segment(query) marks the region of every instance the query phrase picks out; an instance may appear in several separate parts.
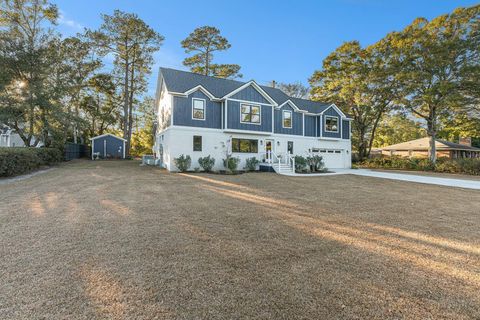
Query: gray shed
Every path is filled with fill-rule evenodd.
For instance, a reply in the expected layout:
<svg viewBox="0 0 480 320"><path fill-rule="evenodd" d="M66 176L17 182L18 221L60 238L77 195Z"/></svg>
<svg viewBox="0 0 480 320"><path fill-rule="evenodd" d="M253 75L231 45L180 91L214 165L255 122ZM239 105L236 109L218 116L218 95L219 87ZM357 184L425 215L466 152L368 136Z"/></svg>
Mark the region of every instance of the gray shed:
<svg viewBox="0 0 480 320"><path fill-rule="evenodd" d="M92 142L92 161L94 158L111 159L125 159L125 148L126 140L120 137L108 133L101 135L97 136L90 139Z"/></svg>

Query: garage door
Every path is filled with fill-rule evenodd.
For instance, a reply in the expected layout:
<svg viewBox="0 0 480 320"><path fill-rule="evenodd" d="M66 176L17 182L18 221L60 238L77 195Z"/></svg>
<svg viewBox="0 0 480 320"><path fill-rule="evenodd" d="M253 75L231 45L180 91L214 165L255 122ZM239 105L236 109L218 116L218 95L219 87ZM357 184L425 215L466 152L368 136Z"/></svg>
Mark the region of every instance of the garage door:
<svg viewBox="0 0 480 320"><path fill-rule="evenodd" d="M322 157L326 167L330 169L340 168L344 168L344 150L334 149L319 149L318 155L322 156Z"/></svg>

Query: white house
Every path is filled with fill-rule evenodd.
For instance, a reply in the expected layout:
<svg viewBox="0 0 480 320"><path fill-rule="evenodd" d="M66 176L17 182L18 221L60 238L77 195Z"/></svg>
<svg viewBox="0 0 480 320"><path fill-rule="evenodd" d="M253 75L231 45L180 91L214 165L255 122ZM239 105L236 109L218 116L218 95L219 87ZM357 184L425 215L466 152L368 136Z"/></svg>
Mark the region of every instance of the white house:
<svg viewBox="0 0 480 320"><path fill-rule="evenodd" d="M349 168L351 164L351 120L335 104L318 102L290 97L277 88L258 85L255 81L243 82L206 76L188 72L165 68L160 68L156 97L156 106L158 110L158 126L154 150L162 165L170 171L177 171L173 159L183 154L192 157L192 168L199 167L197 159L210 155L216 159L215 169L223 169L223 160L228 153L241 159L239 168L244 168L246 158L255 157L261 161L262 167L271 167L280 173L294 170L292 159L295 155L306 156L313 153L322 156L327 168Z"/></svg>
<svg viewBox="0 0 480 320"><path fill-rule="evenodd" d="M24 142L21 138L19 134L15 132L15 130L6 125L0 124L0 147L25 147L25 143ZM37 145L37 147L40 147L44 144L40 141Z"/></svg>

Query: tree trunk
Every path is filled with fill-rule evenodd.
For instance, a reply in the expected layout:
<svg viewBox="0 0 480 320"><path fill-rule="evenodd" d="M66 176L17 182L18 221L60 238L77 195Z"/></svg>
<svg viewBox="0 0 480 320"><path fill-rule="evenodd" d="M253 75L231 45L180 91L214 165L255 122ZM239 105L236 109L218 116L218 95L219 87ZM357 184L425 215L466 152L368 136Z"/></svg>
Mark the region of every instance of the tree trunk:
<svg viewBox="0 0 480 320"><path fill-rule="evenodd" d="M435 165L437 157L436 154L436 148L435 144L436 140L436 132L437 134L436 125L436 108L434 107L430 107L429 113L429 117L425 120L427 120L427 132L430 137L429 157L431 162Z"/></svg>
<svg viewBox="0 0 480 320"><path fill-rule="evenodd" d="M208 76L209 76L209 56L210 54L208 49L207 48L205 55L206 59L205 64L205 75Z"/></svg>
<svg viewBox="0 0 480 320"><path fill-rule="evenodd" d="M383 112L379 114L375 120L371 133L368 145L368 149L366 151L366 157L369 157L371 152L371 150L375 136L375 133L378 126L378 124L381 119L383 115Z"/></svg>
<svg viewBox="0 0 480 320"><path fill-rule="evenodd" d="M359 161L362 161L366 159L367 152L366 151L367 147L366 146L365 132L365 128L358 128L358 133L357 135L358 139L357 146Z"/></svg>
<svg viewBox="0 0 480 320"><path fill-rule="evenodd" d="M129 101L129 65L128 58L125 62L125 66L124 85L124 96L123 117L123 138L127 140L126 145L126 149L125 151L127 156L130 148L130 142L128 139L128 123Z"/></svg>
<svg viewBox="0 0 480 320"><path fill-rule="evenodd" d="M128 147L126 150L126 154L130 155L131 143L132 132L133 120L133 103L134 89L133 91L134 85L134 80L135 64L132 63L131 68L130 83L131 81L130 85L131 91L130 89L129 103L128 124L128 132L127 143Z"/></svg>
<svg viewBox="0 0 480 320"><path fill-rule="evenodd" d="M430 144L429 155L431 162L435 164L436 162L436 148L435 144L436 140L436 133L433 133L430 138Z"/></svg>

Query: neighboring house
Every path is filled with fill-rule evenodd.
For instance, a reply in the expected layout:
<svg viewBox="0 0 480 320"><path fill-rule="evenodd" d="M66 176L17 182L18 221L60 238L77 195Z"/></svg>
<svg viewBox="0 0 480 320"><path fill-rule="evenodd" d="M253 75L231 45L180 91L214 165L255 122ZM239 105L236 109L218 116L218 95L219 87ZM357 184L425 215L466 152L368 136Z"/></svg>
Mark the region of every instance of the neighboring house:
<svg viewBox="0 0 480 320"><path fill-rule="evenodd" d="M0 125L0 147L24 147L25 145L19 134L16 133L15 130L5 125Z"/></svg>
<svg viewBox="0 0 480 320"><path fill-rule="evenodd" d="M426 137L381 148L375 150L381 151L382 155L406 157L428 157L430 138ZM445 157L453 159L458 158L480 158L480 148L471 147L471 139L461 139L459 144L443 140L436 139L436 145L437 157Z"/></svg>
<svg viewBox="0 0 480 320"><path fill-rule="evenodd" d="M317 154L323 157L327 168L349 168L351 164L351 120L335 105L290 97L277 88L258 85L255 81L243 82L206 76L172 69L160 68L156 97L156 106L158 110L158 126L154 151L164 167L171 171L176 171L173 159L182 154L192 157L192 168L199 167L197 159L210 155L216 159L215 169L223 169L223 160L228 154L240 158L239 169L244 168L246 158L257 157L264 167L271 166L277 171L291 171L293 167L293 155L306 156L310 154Z"/></svg>

